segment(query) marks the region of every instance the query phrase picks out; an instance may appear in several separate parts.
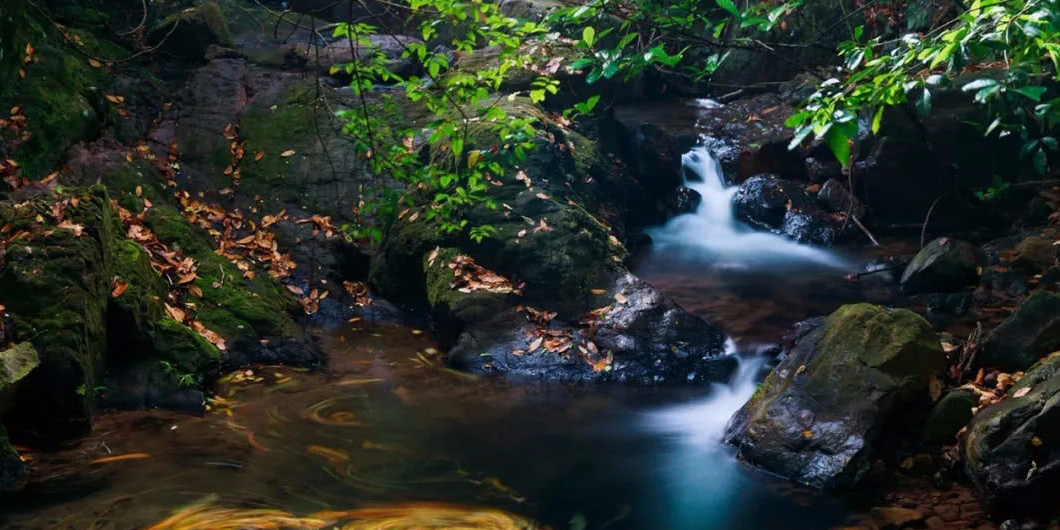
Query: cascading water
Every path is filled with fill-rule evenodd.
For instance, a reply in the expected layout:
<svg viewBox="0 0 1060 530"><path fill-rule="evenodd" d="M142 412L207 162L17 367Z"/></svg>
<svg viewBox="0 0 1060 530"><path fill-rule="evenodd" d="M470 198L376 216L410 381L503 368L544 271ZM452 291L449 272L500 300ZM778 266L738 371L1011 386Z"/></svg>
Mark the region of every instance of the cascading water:
<svg viewBox="0 0 1060 530"><path fill-rule="evenodd" d="M779 235L756 231L736 219L732 201L739 187L726 185L720 165L706 146L699 146L685 154L682 159L686 187L693 189L701 195L702 201L695 212L675 217L663 226L648 230L656 249L667 252L678 251L690 258L703 259L745 268L760 266L794 265L799 263L838 268L848 267L848 263L837 254L818 248L798 243Z"/></svg>

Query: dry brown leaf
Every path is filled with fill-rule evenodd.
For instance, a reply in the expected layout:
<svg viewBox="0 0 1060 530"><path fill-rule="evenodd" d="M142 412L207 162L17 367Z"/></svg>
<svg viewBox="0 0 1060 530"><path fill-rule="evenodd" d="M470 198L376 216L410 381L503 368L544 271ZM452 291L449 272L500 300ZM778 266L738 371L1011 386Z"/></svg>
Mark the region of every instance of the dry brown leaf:
<svg viewBox="0 0 1060 530"><path fill-rule="evenodd" d="M76 237L81 237L83 230L83 225L73 223L69 221L64 221L55 226L59 228L72 231Z"/></svg>
<svg viewBox="0 0 1060 530"><path fill-rule="evenodd" d="M255 161L259 161L263 159L265 155L265 151L260 150L255 154L254 159Z"/></svg>
<svg viewBox="0 0 1060 530"><path fill-rule="evenodd" d="M186 316L185 312L181 309L170 305L166 302L165 308L170 317L179 322L183 322L185 320Z"/></svg>
<svg viewBox="0 0 1060 530"><path fill-rule="evenodd" d="M114 281L113 288L111 294L111 298L118 298L128 289L129 285L128 283Z"/></svg>
<svg viewBox="0 0 1060 530"><path fill-rule="evenodd" d="M292 156L297 152L294 150L287 150L283 152L282 152L280 156L283 157L288 157Z"/></svg>

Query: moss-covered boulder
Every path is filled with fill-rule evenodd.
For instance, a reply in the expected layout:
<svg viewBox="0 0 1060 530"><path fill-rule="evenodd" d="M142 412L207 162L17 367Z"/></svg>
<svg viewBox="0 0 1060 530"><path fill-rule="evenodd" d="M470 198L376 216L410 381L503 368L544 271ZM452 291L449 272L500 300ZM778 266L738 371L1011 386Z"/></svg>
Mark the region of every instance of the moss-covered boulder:
<svg viewBox="0 0 1060 530"><path fill-rule="evenodd" d="M907 293L949 292L959 290L978 283L982 268L985 264L985 257L983 251L977 247L968 243L947 237L943 237L932 241L916 254L905 270L901 279L902 290Z"/></svg>
<svg viewBox="0 0 1060 530"><path fill-rule="evenodd" d="M179 58L197 60L204 58L207 48L212 45L231 47L235 42L224 11L217 2L209 1L183 10L169 16L155 24L148 33L148 41L153 46L158 46L163 50Z"/></svg>
<svg viewBox="0 0 1060 530"><path fill-rule="evenodd" d="M989 512L1000 520L1009 517L1055 516L1058 510L1055 494L1060 484L1060 358L1055 356L1036 365L1014 386L1009 389L1007 398L982 410L975 416L961 445L964 467L980 500Z"/></svg>
<svg viewBox="0 0 1060 530"><path fill-rule="evenodd" d="M975 362L980 366L993 367L1012 372L1025 370L1044 356L1060 349L1060 294L1041 290L1037 290L1024 300L1008 318L986 336L981 345Z"/></svg>
<svg viewBox="0 0 1060 530"><path fill-rule="evenodd" d="M903 412L903 408L917 400L928 400L928 383L932 375L943 370L946 359L935 333L923 318L907 310L882 308L868 304L842 306L828 317L818 328L801 338L748 402L731 420L725 438L737 447L742 458L759 467L813 487L825 489L845 489L857 486L868 473L875 443L886 423Z"/></svg>
<svg viewBox="0 0 1060 530"><path fill-rule="evenodd" d="M29 342L19 344L0 352L0 416L6 411L11 398L17 391L19 384L41 363L36 351ZM8 440L6 431L0 422L0 492L16 488L25 474L26 470L17 452Z"/></svg>
<svg viewBox="0 0 1060 530"><path fill-rule="evenodd" d="M473 207L461 213L473 225L491 225L497 234L477 244L465 235L441 235L431 223L411 212L393 223L372 266L370 281L380 295L410 307L430 309L452 366L480 373L500 373L572 380L616 380L646 382L723 380L733 366L723 355L724 336L700 318L689 315L648 285L631 276L623 263L627 253L617 236L622 228L617 214L625 208L621 174L592 141L560 124L523 98L500 98L509 117L534 117L538 122L534 145L518 170L495 176L499 184L491 187L490 196L501 208ZM489 272L505 278L513 289L501 292L461 291L447 268L455 255L465 256ZM485 126L476 124L470 132L466 149L488 149L498 141Z"/></svg>
<svg viewBox="0 0 1060 530"><path fill-rule="evenodd" d="M6 263L0 273L0 294L11 315L8 333L16 341L31 341L40 354L41 362L27 391L33 394L32 399L18 398L21 403L31 403L32 407L18 407L17 413L28 421L45 421L46 425L38 426L56 438L86 431L94 403L94 393L86 390L97 386L104 371L107 346L107 309L111 283L110 242L118 238L120 227L105 191L101 188L85 192L43 196L23 206L0 206L0 226L9 225L12 234L24 234L8 243ZM77 198L77 207L67 205L63 210L64 225L52 217L52 205Z"/></svg>

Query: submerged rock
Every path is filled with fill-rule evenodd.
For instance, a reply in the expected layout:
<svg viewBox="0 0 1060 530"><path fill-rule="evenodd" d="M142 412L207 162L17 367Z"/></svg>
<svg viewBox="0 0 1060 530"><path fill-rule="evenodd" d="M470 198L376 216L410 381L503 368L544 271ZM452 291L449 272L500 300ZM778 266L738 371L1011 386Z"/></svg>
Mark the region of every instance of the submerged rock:
<svg viewBox="0 0 1060 530"><path fill-rule="evenodd" d="M1018 383L1009 389L1007 398L980 411L973 420L961 448L966 471L981 501L989 512L996 517L1015 516L1051 516L1057 513L1056 492L1060 485L1060 454L1054 446L1060 435L1060 358L1054 356L1028 371Z"/></svg>
<svg viewBox="0 0 1060 530"><path fill-rule="evenodd" d="M922 317L903 309L887 309L867 304L845 305L832 314L816 329L802 337L744 407L731 419L726 431L726 440L738 448L740 456L752 464L810 486L825 489L848 489L858 486L869 473L875 442L889 419L903 407L919 398L927 399L929 377L945 368L945 357L934 331Z"/></svg>
<svg viewBox="0 0 1060 530"><path fill-rule="evenodd" d="M1017 307L1014 313L986 336L975 361L981 366L998 368L1007 371L1025 370L1045 355L1060 349L1060 294L1039 290L1034 292Z"/></svg>
<svg viewBox="0 0 1060 530"><path fill-rule="evenodd" d="M984 254L978 247L952 238L944 237L932 241L919 251L906 268L901 280L902 289L907 293L946 292L955 291L978 283L981 269L986 263Z"/></svg>

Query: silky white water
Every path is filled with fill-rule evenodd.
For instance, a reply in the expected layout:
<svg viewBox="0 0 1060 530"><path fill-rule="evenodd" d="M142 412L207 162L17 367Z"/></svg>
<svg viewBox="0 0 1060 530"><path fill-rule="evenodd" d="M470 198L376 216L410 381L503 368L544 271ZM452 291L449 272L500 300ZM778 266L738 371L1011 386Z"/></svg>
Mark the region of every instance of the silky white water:
<svg viewBox="0 0 1060 530"><path fill-rule="evenodd" d="M738 186L726 186L720 165L705 145L693 149L682 157L685 186L699 193L703 199L695 212L677 216L664 225L648 230L656 250L671 253L676 250L686 257L694 259L704 259L731 267L746 268L789 266L808 264L845 269L849 264L840 256L827 250L799 243L775 234L757 231L736 219L732 202Z"/></svg>

